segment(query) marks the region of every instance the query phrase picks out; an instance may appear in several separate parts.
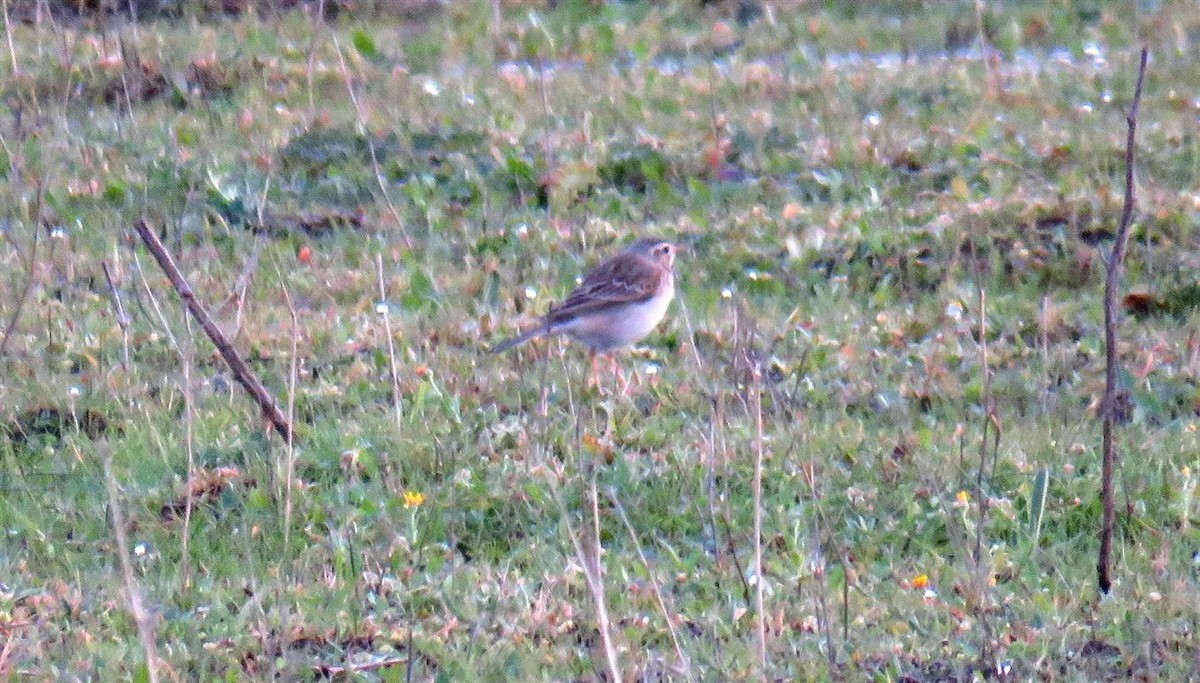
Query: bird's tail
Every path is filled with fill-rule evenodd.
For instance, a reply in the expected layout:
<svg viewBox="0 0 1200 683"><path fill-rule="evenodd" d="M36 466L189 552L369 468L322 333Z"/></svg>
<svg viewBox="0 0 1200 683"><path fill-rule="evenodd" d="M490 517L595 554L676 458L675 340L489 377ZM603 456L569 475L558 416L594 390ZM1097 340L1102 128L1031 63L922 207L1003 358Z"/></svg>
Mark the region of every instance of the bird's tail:
<svg viewBox="0 0 1200 683"><path fill-rule="evenodd" d="M549 326L545 325L539 325L519 335L501 342L493 347L490 352L494 354L502 353L510 349L533 339L544 335L550 332Z"/></svg>

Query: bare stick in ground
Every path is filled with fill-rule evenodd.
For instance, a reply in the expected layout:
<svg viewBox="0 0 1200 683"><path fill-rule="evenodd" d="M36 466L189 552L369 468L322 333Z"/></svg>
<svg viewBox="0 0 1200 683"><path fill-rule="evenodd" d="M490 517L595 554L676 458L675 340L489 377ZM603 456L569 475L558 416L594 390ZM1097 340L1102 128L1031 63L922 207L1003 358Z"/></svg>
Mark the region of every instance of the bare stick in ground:
<svg viewBox="0 0 1200 683"><path fill-rule="evenodd" d="M234 374L237 380L258 403L264 417L283 438L290 443L292 438L292 425L258 378L253 374L244 361L211 318L206 310L196 298L190 286L183 277L169 252L165 248L154 231L144 219L139 219L135 224L135 229L165 273L187 308L213 343Z"/></svg>
<svg viewBox="0 0 1200 683"><path fill-rule="evenodd" d="M1138 112L1148 55L1147 47L1143 47L1140 53L1139 69L1133 99L1127 115L1127 133L1125 157L1125 188L1123 208L1112 251L1107 263L1104 298L1106 363L1105 370L1105 390L1102 403L1103 423L1102 433L1103 449L1101 492L1102 516L1098 562L1098 585L1102 593L1108 594L1112 584L1110 554L1115 513L1113 498L1113 472L1115 465L1115 447L1113 442L1114 408L1116 400L1117 342L1116 298L1127 241L1135 206L1134 183L1135 139Z"/></svg>

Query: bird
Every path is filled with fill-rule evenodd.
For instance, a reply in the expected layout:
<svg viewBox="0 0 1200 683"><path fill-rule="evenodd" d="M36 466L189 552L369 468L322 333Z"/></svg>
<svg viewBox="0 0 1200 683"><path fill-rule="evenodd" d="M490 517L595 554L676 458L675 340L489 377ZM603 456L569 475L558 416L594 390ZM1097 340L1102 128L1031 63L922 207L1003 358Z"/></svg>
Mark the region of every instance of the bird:
<svg viewBox="0 0 1200 683"><path fill-rule="evenodd" d="M566 334L587 347L593 353L609 353L636 343L646 337L662 320L675 294L673 267L678 246L668 240L655 237L645 237L637 240L589 272L580 284L560 304L551 306L539 325L494 346L491 352L500 353L539 337L556 334Z"/></svg>

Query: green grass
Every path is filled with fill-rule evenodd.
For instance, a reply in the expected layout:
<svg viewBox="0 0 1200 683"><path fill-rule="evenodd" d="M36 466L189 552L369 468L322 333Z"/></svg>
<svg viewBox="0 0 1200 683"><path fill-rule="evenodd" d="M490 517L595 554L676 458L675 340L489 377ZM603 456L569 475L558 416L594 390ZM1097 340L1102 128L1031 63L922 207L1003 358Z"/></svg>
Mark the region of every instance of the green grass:
<svg viewBox="0 0 1200 683"><path fill-rule="evenodd" d="M780 3L743 25L733 3L565 3L509 7L493 25L491 3L472 1L411 18L360 10L317 24L301 14L141 16L139 23L12 22L12 49L2 56L0 325L20 315L0 361L0 673L13 678L145 679L147 665L128 606L102 466L108 453L120 486L134 576L148 606L163 677L183 680L310 679L351 667L372 680L575 680L607 677L594 600L571 534L591 548L590 473L595 473L607 608L625 676L679 680L968 680L1006 670L1014 680L1184 679L1197 661L1196 499L1200 377L1194 333L1200 140L1196 132L1200 13L1187 2L1165 2L1132 16L1127 3L989 2L983 25L999 53L996 90L972 45L977 24L973 3ZM587 354L571 344L538 342L499 358L485 349L542 313L589 266L643 233L680 240L679 298L661 329L618 362L638 380L629 396L585 385ZM1125 122L1141 40L1152 48L1138 134L1138 216L1127 260L1128 302L1119 347L1130 420L1120 426L1115 592L1096 594L1104 264L1122 205ZM131 230L142 215L158 227L192 285L272 393L287 402L292 343L297 345L295 480L287 509L287 449L264 423ZM756 614L752 569L756 367L762 373L764 614ZM984 518L976 484L987 392L996 403L1000 447L984 449ZM130 366L101 263L108 263L129 316ZM398 372L394 390L377 263L381 268ZM767 670L758 670L756 621L767 620ZM667 603L686 663L678 657L654 589ZM183 547L188 481L197 495ZM982 366L980 316L985 316L989 385ZM638 535L632 541L610 491Z"/></svg>

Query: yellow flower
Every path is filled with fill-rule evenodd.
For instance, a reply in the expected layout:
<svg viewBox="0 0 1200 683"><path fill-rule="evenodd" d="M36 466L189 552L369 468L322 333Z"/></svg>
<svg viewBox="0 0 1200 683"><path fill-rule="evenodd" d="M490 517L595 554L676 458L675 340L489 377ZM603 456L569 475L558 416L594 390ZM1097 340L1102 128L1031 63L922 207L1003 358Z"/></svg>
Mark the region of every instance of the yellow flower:
<svg viewBox="0 0 1200 683"><path fill-rule="evenodd" d="M920 574L911 579L911 584L912 588L920 590L926 588L929 580L927 574Z"/></svg>
<svg viewBox="0 0 1200 683"><path fill-rule="evenodd" d="M420 506L425 500L424 494L418 491L405 491L403 495L403 508L408 509Z"/></svg>

